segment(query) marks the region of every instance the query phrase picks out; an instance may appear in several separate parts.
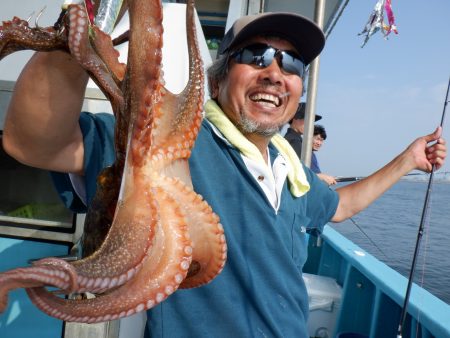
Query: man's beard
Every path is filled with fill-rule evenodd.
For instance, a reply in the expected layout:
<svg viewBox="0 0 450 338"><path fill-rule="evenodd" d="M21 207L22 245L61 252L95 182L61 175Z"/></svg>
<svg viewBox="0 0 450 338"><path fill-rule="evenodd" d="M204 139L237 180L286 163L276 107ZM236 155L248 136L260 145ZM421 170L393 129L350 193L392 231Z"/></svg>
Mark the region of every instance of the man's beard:
<svg viewBox="0 0 450 338"><path fill-rule="evenodd" d="M256 121L249 119L245 114L241 114L241 119L239 122L238 129L244 134L257 134L261 136L267 137L271 137L279 131L281 126L277 125L263 125Z"/></svg>

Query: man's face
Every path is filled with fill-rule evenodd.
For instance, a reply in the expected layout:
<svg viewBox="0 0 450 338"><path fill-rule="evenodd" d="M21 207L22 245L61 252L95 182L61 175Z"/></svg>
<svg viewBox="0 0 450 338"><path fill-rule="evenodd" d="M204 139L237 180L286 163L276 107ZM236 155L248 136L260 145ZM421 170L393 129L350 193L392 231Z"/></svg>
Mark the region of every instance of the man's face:
<svg viewBox="0 0 450 338"><path fill-rule="evenodd" d="M316 134L318 135L314 135L312 140L313 146L313 151L318 151L321 147L323 144L324 140L320 134Z"/></svg>
<svg viewBox="0 0 450 338"><path fill-rule="evenodd" d="M228 77L217 85L217 99L222 109L231 121L245 134L255 133L266 136L270 136L277 132L281 126L291 119L297 108L302 91L302 80L299 76L282 71L275 59L267 68L260 68L254 65L240 64L231 59L229 66ZM274 38L257 37L249 41L246 45L257 43L265 43L280 50L295 51L291 43L285 40Z"/></svg>
<svg viewBox="0 0 450 338"><path fill-rule="evenodd" d="M298 132L302 134L304 133L304 129L305 121L302 117L302 119L298 119L294 118L291 123L291 127L292 127Z"/></svg>

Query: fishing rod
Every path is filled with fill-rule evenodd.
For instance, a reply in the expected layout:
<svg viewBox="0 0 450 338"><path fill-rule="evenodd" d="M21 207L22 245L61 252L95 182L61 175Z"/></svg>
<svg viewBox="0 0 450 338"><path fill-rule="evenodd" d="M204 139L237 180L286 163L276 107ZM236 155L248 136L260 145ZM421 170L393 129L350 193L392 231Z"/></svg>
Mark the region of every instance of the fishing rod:
<svg viewBox="0 0 450 338"><path fill-rule="evenodd" d="M343 182L352 182L361 180L367 177L365 176L354 176L356 177L351 176L349 177L335 177L336 182L340 183ZM411 173L404 175L405 176L411 176L424 175L427 173ZM442 174L445 174L450 173L450 172L442 172Z"/></svg>
<svg viewBox="0 0 450 338"><path fill-rule="evenodd" d="M407 308L410 296L411 289L413 281L413 277L416 265L416 262L419 250L420 244L424 229L424 224L427 217L428 212L429 196L430 196L433 179L434 177L435 165L433 164L430 174L423 209L421 219L418 231L416 243L411 267L408 281L406 293L403 305L398 328L397 334L397 338L402 338L402 334L403 328L405 321L407 312ZM448 86L443 109L440 126L443 127L447 105L449 101L448 99L450 88L450 77L449 79Z"/></svg>
<svg viewBox="0 0 450 338"><path fill-rule="evenodd" d="M335 180L340 183L341 182L352 182L361 180L366 177L336 177Z"/></svg>

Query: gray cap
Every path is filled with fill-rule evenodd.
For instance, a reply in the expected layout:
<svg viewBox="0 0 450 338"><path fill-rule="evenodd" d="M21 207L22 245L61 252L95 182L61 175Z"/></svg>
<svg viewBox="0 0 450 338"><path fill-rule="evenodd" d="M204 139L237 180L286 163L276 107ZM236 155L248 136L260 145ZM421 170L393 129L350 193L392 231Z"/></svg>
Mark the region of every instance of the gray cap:
<svg viewBox="0 0 450 338"><path fill-rule="evenodd" d="M319 55L323 48L325 43L325 38L321 29L311 20L303 16L294 13L276 12L267 12L255 15L244 16L235 21L235 22L225 35L218 50L218 55L224 54L227 51L237 46L246 40L255 36L261 35L278 36L287 40L294 46L307 65Z"/></svg>

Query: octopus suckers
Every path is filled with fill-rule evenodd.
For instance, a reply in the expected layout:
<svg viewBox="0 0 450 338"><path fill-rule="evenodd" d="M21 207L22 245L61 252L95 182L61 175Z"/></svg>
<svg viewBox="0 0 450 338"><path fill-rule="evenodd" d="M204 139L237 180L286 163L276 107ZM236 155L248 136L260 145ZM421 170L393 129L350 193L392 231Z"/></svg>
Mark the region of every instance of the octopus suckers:
<svg viewBox="0 0 450 338"><path fill-rule="evenodd" d="M110 278L108 277L106 277L102 282L100 286L101 289L102 287L102 289L110 285Z"/></svg>
<svg viewBox="0 0 450 338"><path fill-rule="evenodd" d="M165 299L165 295L164 294L160 292L161 293L157 293L156 298L156 302L159 303Z"/></svg>
<svg viewBox="0 0 450 338"><path fill-rule="evenodd" d="M87 283L86 288L91 288L95 281L94 279L89 279Z"/></svg>
<svg viewBox="0 0 450 338"><path fill-rule="evenodd" d="M110 287L114 287L117 286L118 282L118 277L115 277L111 280Z"/></svg>
<svg viewBox="0 0 450 338"><path fill-rule="evenodd" d="M181 265L181 269L186 270L188 270L190 265L191 264L187 261L183 261L182 263L181 261L180 267Z"/></svg>
<svg viewBox="0 0 450 338"><path fill-rule="evenodd" d="M175 277L175 282L178 284L182 284L180 283L184 280L184 276L181 274L176 274Z"/></svg>
<svg viewBox="0 0 450 338"><path fill-rule="evenodd" d="M98 277L99 278L96 278L93 286L94 288L98 288L101 284L102 282L102 278Z"/></svg>
<svg viewBox="0 0 450 338"><path fill-rule="evenodd" d="M171 295L175 290L175 288L171 285L167 285L165 288L165 292L167 295Z"/></svg>
<svg viewBox="0 0 450 338"><path fill-rule="evenodd" d="M144 310L145 308L145 304L142 303L138 305L135 310L137 311L135 312L140 312Z"/></svg>
<svg viewBox="0 0 450 338"><path fill-rule="evenodd" d="M135 273L134 269L130 269L127 273L126 277L127 277L128 280L132 278L133 277Z"/></svg>
<svg viewBox="0 0 450 338"><path fill-rule="evenodd" d="M126 274L122 274L119 278L118 284L121 285L125 282L127 278Z"/></svg>
<svg viewBox="0 0 450 338"><path fill-rule="evenodd" d="M78 21L77 31L80 33L84 33L85 29L84 25L86 24L86 20L84 18L80 17L77 21Z"/></svg>

